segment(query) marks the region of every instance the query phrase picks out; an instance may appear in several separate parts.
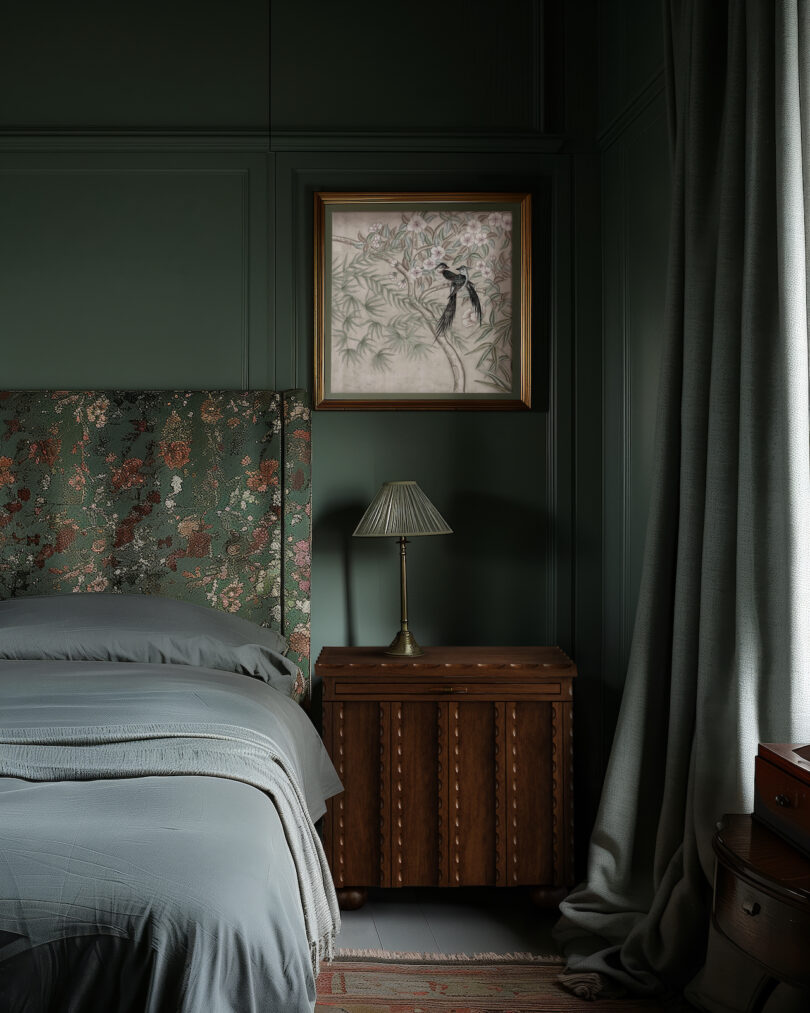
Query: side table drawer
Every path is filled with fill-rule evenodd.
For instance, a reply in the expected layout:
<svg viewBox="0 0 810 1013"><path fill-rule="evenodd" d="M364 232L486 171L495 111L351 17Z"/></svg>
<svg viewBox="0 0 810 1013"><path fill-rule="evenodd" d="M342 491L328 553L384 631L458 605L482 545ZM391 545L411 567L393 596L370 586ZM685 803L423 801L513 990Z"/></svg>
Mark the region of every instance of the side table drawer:
<svg viewBox="0 0 810 1013"><path fill-rule="evenodd" d="M756 959L774 975L782 980L801 986L807 983L807 941L810 937L810 914L772 896L717 862L713 917L717 929L747 954L756 954Z"/></svg>
<svg viewBox="0 0 810 1013"><path fill-rule="evenodd" d="M755 760L756 767L754 812L757 818L785 837L796 847L810 855L810 789L803 783L785 771L758 755Z"/></svg>
<svg viewBox="0 0 810 1013"><path fill-rule="evenodd" d="M477 682L458 680L449 681L445 684L436 681L416 680L383 682L377 678L371 685L359 680L335 680L332 693L335 699L371 699L379 701L391 701L419 699L437 701L455 697L488 701L509 700L555 700L568 698L561 681L534 682L523 685L511 683L506 690L503 682Z"/></svg>

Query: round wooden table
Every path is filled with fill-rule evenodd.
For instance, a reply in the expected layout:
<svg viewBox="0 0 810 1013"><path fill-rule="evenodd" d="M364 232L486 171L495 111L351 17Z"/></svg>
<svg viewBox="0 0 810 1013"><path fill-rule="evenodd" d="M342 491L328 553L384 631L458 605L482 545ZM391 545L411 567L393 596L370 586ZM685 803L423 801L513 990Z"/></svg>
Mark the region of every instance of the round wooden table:
<svg viewBox="0 0 810 1013"><path fill-rule="evenodd" d="M749 1004L748 1013L760 1013L779 982L810 990L810 859L797 850L750 815L725 815L713 841L716 862L712 918L717 930L764 969L765 974Z"/></svg>

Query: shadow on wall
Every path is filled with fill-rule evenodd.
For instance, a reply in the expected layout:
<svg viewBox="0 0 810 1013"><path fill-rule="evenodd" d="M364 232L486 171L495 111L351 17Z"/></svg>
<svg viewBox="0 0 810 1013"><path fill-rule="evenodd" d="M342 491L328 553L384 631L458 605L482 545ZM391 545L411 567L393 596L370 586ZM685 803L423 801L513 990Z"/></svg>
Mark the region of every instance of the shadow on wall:
<svg viewBox="0 0 810 1013"><path fill-rule="evenodd" d="M353 538L353 532L368 504L359 499L342 504L318 516L313 532L313 545L317 545L317 552L340 560L342 600L345 604L345 630L343 643L347 645L355 645L357 641L356 621L354 615L352 587L352 555L358 540Z"/></svg>
<svg viewBox="0 0 810 1013"><path fill-rule="evenodd" d="M504 496L473 491L454 492L442 512L453 529L453 535L409 539L408 556L409 614L412 630L421 644L528 644L545 642L547 606L545 585L547 517L538 510ZM380 626L380 637L387 643L399 627L398 555L395 538L353 538L352 533L368 504L360 499L347 501L318 517L314 536L318 558L331 558L334 568L333 593L341 597L345 610L341 642L350 645L368 641L368 625ZM362 621L358 623L357 603L362 603ZM372 584L379 588L381 583L383 596L370 590Z"/></svg>

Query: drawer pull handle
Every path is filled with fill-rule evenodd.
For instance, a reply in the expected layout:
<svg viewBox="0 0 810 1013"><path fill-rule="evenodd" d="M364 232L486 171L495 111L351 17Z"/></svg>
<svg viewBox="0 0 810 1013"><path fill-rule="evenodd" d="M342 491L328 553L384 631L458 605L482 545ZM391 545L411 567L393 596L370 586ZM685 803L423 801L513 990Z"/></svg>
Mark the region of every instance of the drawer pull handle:
<svg viewBox="0 0 810 1013"><path fill-rule="evenodd" d="M759 904L755 901L750 901L750 900L743 903L742 908L745 913L750 916L756 916L760 912L761 908Z"/></svg>
<svg viewBox="0 0 810 1013"><path fill-rule="evenodd" d="M791 800L789 796L781 793L775 796L775 801L778 806L785 808L791 807Z"/></svg>
<svg viewBox="0 0 810 1013"><path fill-rule="evenodd" d="M448 694L466 694L468 691L467 687L442 687L441 692Z"/></svg>

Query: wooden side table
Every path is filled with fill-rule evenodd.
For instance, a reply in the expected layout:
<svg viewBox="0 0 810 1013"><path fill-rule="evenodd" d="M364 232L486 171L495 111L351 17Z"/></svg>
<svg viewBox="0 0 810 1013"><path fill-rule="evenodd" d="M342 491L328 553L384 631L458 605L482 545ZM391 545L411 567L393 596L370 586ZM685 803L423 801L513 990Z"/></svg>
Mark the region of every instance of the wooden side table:
<svg viewBox="0 0 810 1013"><path fill-rule="evenodd" d="M750 815L726 815L713 840L716 863L713 906L713 923L720 932L746 954L762 966L766 974L752 999L748 1013L760 1013L774 989L780 982L810 990L810 860Z"/></svg>
<svg viewBox="0 0 810 1013"><path fill-rule="evenodd" d="M324 648L314 670L323 681L323 730L325 743L346 790L329 802L324 824L324 844L342 907L360 907L370 886L531 886L536 903L558 904L573 881L572 724L572 686L577 667L558 647L432 647L419 658L386 657L382 648L335 648Z"/></svg>

